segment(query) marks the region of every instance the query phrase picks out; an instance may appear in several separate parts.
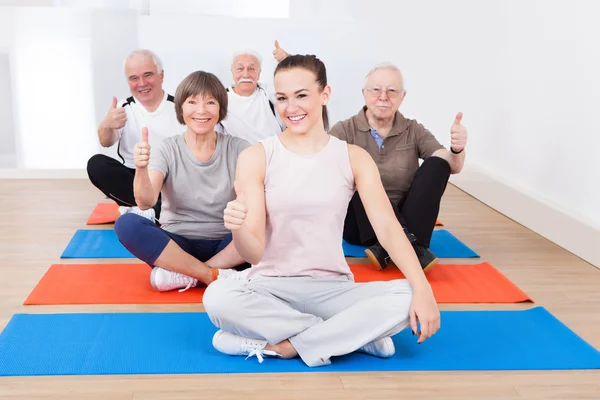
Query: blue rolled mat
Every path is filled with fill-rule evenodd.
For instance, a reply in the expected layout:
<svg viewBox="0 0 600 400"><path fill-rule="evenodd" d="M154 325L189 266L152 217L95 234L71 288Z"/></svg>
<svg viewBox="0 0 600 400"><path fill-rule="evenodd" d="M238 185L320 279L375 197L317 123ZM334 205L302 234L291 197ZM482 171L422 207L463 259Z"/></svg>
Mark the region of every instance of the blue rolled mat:
<svg viewBox="0 0 600 400"><path fill-rule="evenodd" d="M416 337L406 330L395 336L396 355L386 360L359 353L334 358L328 367L309 368L298 358L290 360L268 358L261 364L254 358L246 360L242 357L221 354L212 347L211 340L216 330L205 313L119 313L97 314L15 314L0 336L0 376L48 375L246 373L274 372L326 372L428 370L513 370L600 369L600 353L553 316L543 306L524 311L443 311L440 332L418 346Z"/></svg>
<svg viewBox="0 0 600 400"><path fill-rule="evenodd" d="M135 258L119 241L114 230L106 230L102 229L96 230L91 230L81 229L76 231L60 258Z"/></svg>
<svg viewBox="0 0 600 400"><path fill-rule="evenodd" d="M434 230L430 245L430 250L439 258L479 258L480 256L448 231L443 229ZM349 257L363 258L367 256L364 251L368 247L364 246L354 245L343 241L344 256Z"/></svg>

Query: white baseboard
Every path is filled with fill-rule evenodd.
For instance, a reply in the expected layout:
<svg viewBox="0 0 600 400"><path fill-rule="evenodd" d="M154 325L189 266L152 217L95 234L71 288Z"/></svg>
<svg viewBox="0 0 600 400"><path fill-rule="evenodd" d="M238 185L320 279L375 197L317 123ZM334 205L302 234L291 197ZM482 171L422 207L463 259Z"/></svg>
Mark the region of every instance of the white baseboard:
<svg viewBox="0 0 600 400"><path fill-rule="evenodd" d="M600 227L585 221L573 212L562 210L558 207L538 198L534 195L521 188L517 188L494 174L478 166L466 164L461 173L450 177L450 183L494 209L558 245L600 269L600 252L596 249L600 243Z"/></svg>
<svg viewBox="0 0 600 400"><path fill-rule="evenodd" d="M0 169L0 179L88 179L87 171L84 169L20 169Z"/></svg>

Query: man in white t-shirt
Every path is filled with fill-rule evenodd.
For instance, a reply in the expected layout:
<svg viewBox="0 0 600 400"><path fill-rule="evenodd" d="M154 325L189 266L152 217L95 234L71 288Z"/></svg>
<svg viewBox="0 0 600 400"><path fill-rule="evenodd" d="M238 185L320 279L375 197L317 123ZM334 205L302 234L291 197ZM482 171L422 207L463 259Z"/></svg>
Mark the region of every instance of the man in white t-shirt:
<svg viewBox="0 0 600 400"><path fill-rule="evenodd" d="M87 171L91 182L107 196L119 204L121 213L130 212L140 213L151 219L160 217L160 197L154 208L142 212L137 208L133 192L133 182L135 171L133 152L135 144L140 141L142 128L147 126L149 133L149 139L153 148L157 148L163 139L176 135L184 131L185 127L179 124L176 117L173 97L162 89L164 73L160 59L150 50L136 50L129 55L125 62L125 75L132 95L126 99L113 98L111 106L98 128L98 137L102 147L109 147L118 142L117 151L120 161L102 154L96 154L88 160Z"/></svg>
<svg viewBox="0 0 600 400"><path fill-rule="evenodd" d="M233 56L231 67L233 84L227 88L228 94L228 113L226 117L216 129L227 134L241 138L253 144L263 139L280 133L286 127L275 112L275 94L272 88L259 82L261 71L262 57L253 50L237 51ZM276 60L281 62L288 54L280 47L276 40L273 54Z"/></svg>

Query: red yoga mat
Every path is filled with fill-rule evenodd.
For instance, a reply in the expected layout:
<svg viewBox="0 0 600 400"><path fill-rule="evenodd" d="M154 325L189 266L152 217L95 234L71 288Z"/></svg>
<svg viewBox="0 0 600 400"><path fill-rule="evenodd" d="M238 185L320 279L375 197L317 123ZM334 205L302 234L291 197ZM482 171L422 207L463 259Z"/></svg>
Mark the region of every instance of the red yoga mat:
<svg viewBox="0 0 600 400"><path fill-rule="evenodd" d="M119 215L118 208L118 204L114 203L98 203L90 215L87 221L86 225L94 225L109 224L114 223Z"/></svg>
<svg viewBox="0 0 600 400"><path fill-rule="evenodd" d="M23 304L28 305L91 304L146 304L201 303L204 287L197 287L181 293L176 290L169 292L157 292L151 286L149 280L151 269L145 264L56 264L51 266ZM483 263L472 265L439 264L428 273L427 277L431 284L438 303L512 303L528 301L534 302L529 297L490 264ZM402 274L396 267L390 266L383 271L378 271L371 265L350 265L357 282L384 281L403 278Z"/></svg>

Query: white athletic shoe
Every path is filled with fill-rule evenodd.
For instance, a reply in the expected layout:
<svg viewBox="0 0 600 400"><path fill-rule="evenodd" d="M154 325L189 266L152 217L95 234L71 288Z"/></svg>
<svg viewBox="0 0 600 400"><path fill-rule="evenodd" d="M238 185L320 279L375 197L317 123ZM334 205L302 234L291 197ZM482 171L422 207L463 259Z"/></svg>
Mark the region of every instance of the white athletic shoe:
<svg viewBox="0 0 600 400"><path fill-rule="evenodd" d="M179 293L185 291L192 287L194 287L198 284L198 280L194 278L158 267L154 267L151 272L150 281L153 288L161 292L179 289Z"/></svg>
<svg viewBox="0 0 600 400"><path fill-rule="evenodd" d="M238 271L232 268L228 269L219 269L219 272L218 279L230 279L244 281L242 280L247 280L247 276L250 269L249 268L241 271Z"/></svg>
<svg viewBox="0 0 600 400"><path fill-rule="evenodd" d="M263 349L267 344L266 340L249 339L232 333L218 330L213 337L212 343L215 349L225 354L232 355L247 355L246 360L247 359L255 355L261 364L264 360L264 356L280 356L276 352Z"/></svg>
<svg viewBox="0 0 600 400"><path fill-rule="evenodd" d="M138 207L130 207L120 206L118 209L120 215L125 215L123 214L131 213L142 216L143 217L149 220L154 222L156 220L155 216L155 212L153 208L150 208L146 210L142 210Z"/></svg>
<svg viewBox="0 0 600 400"><path fill-rule="evenodd" d="M391 338L392 337L386 337L381 339L369 342L364 346L357 350L359 351L373 356L384 358L390 357L395 354L395 347Z"/></svg>

